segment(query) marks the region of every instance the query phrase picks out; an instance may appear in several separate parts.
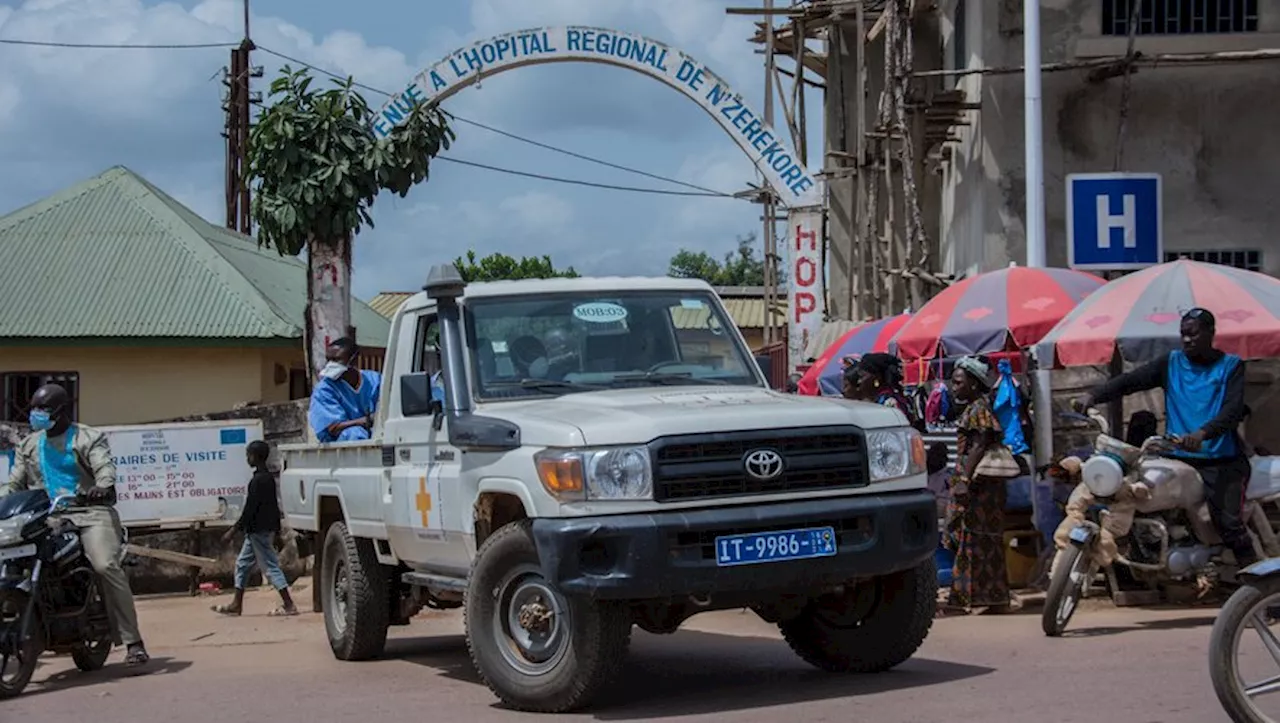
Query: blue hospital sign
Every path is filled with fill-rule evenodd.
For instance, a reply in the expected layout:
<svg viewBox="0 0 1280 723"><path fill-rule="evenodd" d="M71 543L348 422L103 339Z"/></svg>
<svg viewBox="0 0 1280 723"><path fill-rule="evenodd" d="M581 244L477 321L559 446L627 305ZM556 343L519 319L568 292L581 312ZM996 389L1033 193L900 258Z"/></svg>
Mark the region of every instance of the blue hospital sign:
<svg viewBox="0 0 1280 723"><path fill-rule="evenodd" d="M1126 270L1143 268L1160 263L1163 255L1161 189L1161 177L1157 174L1102 173L1098 174L1072 174L1067 176L1067 225L1069 264L1072 268L1087 270Z"/></svg>

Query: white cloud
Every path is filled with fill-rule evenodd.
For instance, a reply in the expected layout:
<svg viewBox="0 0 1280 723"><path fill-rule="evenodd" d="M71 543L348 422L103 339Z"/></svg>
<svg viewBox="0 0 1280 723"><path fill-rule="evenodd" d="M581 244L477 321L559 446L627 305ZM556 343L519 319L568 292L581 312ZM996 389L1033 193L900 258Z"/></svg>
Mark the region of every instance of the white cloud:
<svg viewBox="0 0 1280 723"><path fill-rule="evenodd" d="M221 220L223 143L219 72L228 62L228 49L166 51L0 47L0 161L9 172L0 178L0 213L17 207L118 164L126 164L215 222ZM466 253L550 254L558 265L572 264L587 273L663 273L667 259L679 246L730 250L734 236L757 226L758 209L741 202L705 198L677 199L560 186L441 163L433 167L432 181L406 199L380 198L373 212L378 227L361 235L356 244L356 289L364 296L381 289L418 287L429 265ZM747 42L753 19L724 16L725 0L496 0L448 0L468 9L452 25L435 22L434 11L398 8L394 14L351 15L335 6L298 9L292 19L253 15L251 25L255 43L379 88L396 91L427 63L472 40L519 28L563 24L594 24L637 32L681 47L736 85L755 104L760 103L760 61ZM737 191L756 177L747 160L719 128L696 107L650 79L617 68L563 65L528 69L491 79L452 98L445 106L460 115L579 152L720 190ZM242 19L241 0L204 0L193 5L151 0L30 0L17 7L0 6L0 37L69 42L120 43L202 43L238 41ZM657 182L590 165L460 124L457 157L512 168L609 183L656 186ZM389 17L402 19L401 35L417 35L396 48L369 42L360 30L376 31ZM266 66L267 78L255 85L262 91L284 61L256 51L253 63ZM323 21L333 30L313 32Z"/></svg>

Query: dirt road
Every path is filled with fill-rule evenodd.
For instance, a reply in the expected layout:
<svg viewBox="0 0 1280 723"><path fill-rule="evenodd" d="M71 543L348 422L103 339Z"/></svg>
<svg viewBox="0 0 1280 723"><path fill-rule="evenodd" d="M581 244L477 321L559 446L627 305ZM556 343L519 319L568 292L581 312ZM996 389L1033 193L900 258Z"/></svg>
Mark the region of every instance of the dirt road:
<svg viewBox="0 0 1280 723"><path fill-rule="evenodd" d="M630 722L680 717L690 721L789 722L874 720L880 723L1053 720L1057 723L1213 723L1225 720L1207 680L1205 651L1214 610L1153 611L1092 609L1080 611L1067 638L1048 640L1040 633L1038 614L939 620L919 656L892 673L863 677L832 676L813 670L794 657L772 628L750 613L715 613L696 618L674 636L656 637L637 630L623 678L589 714L557 717L526 715L501 709L472 671L456 613L432 613L407 628L395 628L384 661L342 664L331 657L318 614L282 620L264 616L274 602L268 594L252 593L249 613L238 619L218 619L207 608L219 597L140 600L140 616L155 660L140 673L113 664L94 674L79 674L66 658L46 658L25 696L0 704L0 720L57 723L235 722L301 723L448 720L476 723L572 718Z"/></svg>

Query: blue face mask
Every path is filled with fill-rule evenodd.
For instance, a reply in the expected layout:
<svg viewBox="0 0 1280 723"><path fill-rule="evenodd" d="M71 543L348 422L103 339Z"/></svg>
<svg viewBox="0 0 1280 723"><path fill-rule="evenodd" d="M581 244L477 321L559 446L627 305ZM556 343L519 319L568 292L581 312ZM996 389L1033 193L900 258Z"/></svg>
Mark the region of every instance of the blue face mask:
<svg viewBox="0 0 1280 723"><path fill-rule="evenodd" d="M29 422L33 431L44 431L52 428L53 422L50 413L45 410L32 410L29 415Z"/></svg>

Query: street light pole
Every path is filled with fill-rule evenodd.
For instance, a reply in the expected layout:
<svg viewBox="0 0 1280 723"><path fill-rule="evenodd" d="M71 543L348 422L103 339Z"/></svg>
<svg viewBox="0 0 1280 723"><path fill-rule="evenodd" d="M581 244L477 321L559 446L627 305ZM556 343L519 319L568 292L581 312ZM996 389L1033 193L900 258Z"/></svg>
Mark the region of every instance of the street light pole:
<svg viewBox="0 0 1280 723"><path fill-rule="evenodd" d="M1025 0L1024 8L1024 84L1026 203L1026 265L1033 268L1046 266L1045 219L1043 153L1041 67L1041 32L1039 0Z"/></svg>

